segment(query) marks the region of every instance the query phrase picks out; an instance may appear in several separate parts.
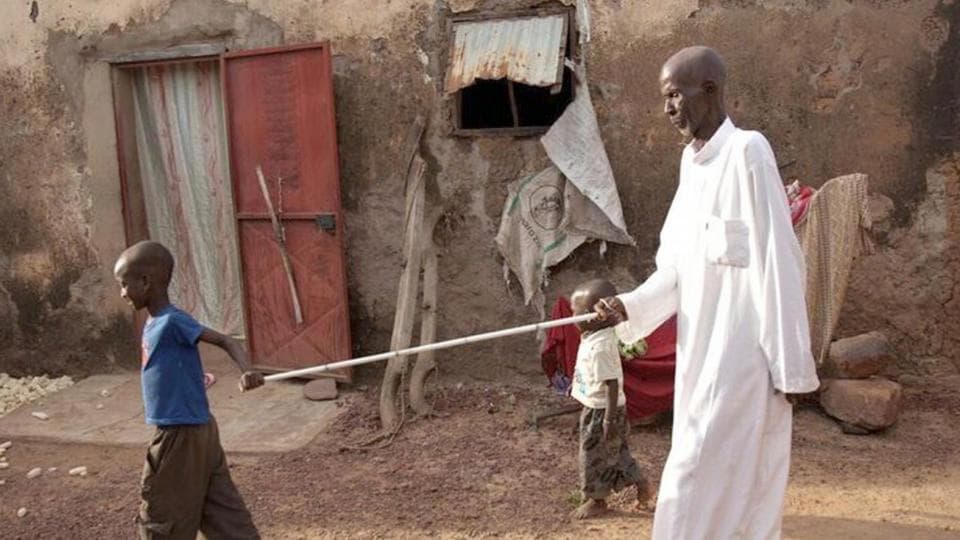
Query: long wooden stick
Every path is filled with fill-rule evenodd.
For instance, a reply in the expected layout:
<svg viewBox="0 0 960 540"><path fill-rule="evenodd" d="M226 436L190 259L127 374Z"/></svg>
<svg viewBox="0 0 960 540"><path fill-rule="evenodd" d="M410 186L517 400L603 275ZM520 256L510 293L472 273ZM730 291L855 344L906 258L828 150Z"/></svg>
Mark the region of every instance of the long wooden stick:
<svg viewBox="0 0 960 540"><path fill-rule="evenodd" d="M304 320L291 262L286 246L282 227L271 200L268 189L261 166L257 165L256 171L260 187L269 212L273 227L276 241L280 252L292 299L295 319L298 326L303 324Z"/></svg>
<svg viewBox="0 0 960 540"><path fill-rule="evenodd" d="M560 326L593 320L597 316L596 312L587 314L500 330L467 336L430 344L423 345L341 361L333 363L268 375L263 378L267 381L275 381L365 364L424 352L448 348L525 333L529 333Z"/></svg>

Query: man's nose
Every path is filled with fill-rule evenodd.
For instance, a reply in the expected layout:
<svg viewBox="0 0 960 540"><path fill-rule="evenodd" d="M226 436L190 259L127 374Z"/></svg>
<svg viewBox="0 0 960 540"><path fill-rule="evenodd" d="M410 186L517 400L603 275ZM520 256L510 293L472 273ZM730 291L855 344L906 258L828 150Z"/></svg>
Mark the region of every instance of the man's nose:
<svg viewBox="0 0 960 540"><path fill-rule="evenodd" d="M676 113L676 109L673 104L670 100L666 100L664 104L664 113L670 116L674 115Z"/></svg>

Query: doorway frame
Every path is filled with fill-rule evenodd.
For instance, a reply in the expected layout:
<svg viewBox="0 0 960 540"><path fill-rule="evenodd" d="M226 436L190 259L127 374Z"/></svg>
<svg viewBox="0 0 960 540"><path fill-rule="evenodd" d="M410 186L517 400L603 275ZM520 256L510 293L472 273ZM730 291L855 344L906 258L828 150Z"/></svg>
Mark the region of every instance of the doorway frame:
<svg viewBox="0 0 960 540"><path fill-rule="evenodd" d="M222 59L227 47L205 44L199 44L156 50L141 51L113 57L109 60L114 122L125 242L128 247L149 237L146 208L134 125L135 117L132 94L133 70L144 67L193 63L214 63L223 70ZM141 338L143 328L148 316L142 309L134 312L134 324L138 342ZM226 131L226 103L221 102L221 116L224 123L227 149L229 157L229 137ZM247 309L244 291L241 290L241 311L247 318ZM238 239L235 234L233 240L238 259L235 264L240 267ZM243 335L233 337L246 340L247 327L244 319ZM228 183L232 186L232 175L228 158ZM232 188L230 206L236 220ZM239 284L242 290L244 285L241 273Z"/></svg>

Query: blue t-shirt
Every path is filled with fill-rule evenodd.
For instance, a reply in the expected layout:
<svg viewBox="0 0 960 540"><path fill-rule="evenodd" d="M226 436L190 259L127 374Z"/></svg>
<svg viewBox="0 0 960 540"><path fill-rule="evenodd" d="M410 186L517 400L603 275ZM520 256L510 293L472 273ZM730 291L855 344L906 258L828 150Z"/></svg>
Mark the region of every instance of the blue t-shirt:
<svg viewBox="0 0 960 540"><path fill-rule="evenodd" d="M196 320L173 305L169 305L161 310L156 316L149 318L144 327L142 345L142 389L146 423L161 426L206 424L209 419L209 407L204 386L202 365L197 344L203 328Z"/></svg>

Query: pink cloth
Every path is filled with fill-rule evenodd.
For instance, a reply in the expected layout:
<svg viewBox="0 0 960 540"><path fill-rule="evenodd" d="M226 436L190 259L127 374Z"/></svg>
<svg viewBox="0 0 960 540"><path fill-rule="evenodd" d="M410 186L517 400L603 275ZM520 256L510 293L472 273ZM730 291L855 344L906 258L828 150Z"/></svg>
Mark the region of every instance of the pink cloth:
<svg viewBox="0 0 960 540"><path fill-rule="evenodd" d="M785 187L790 209L792 225L796 227L806 216L813 196L817 191L809 186L799 184L798 180Z"/></svg>

